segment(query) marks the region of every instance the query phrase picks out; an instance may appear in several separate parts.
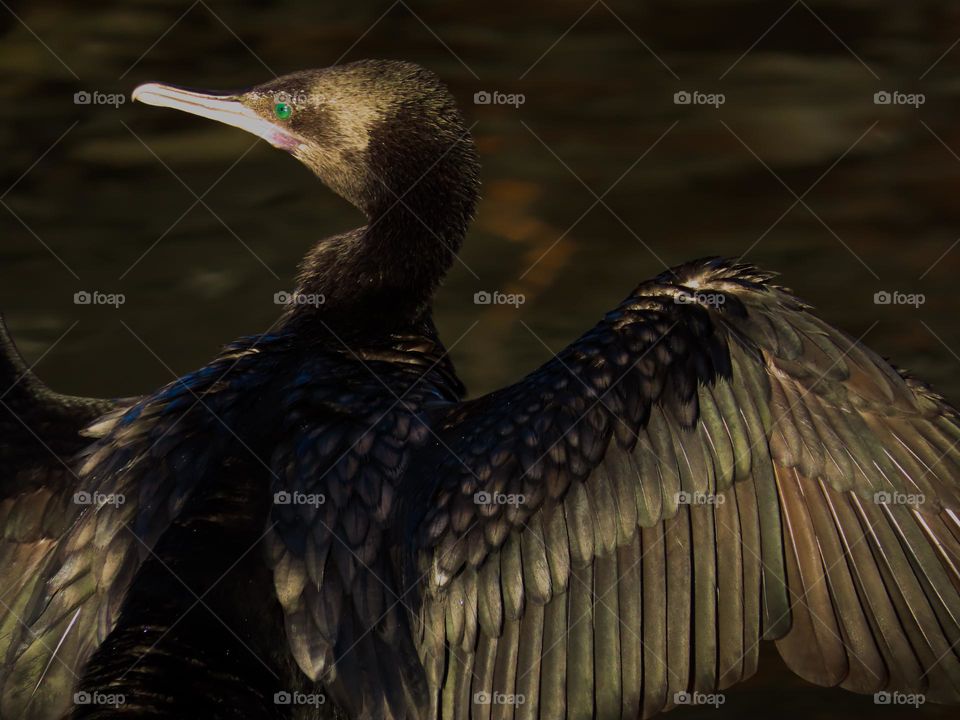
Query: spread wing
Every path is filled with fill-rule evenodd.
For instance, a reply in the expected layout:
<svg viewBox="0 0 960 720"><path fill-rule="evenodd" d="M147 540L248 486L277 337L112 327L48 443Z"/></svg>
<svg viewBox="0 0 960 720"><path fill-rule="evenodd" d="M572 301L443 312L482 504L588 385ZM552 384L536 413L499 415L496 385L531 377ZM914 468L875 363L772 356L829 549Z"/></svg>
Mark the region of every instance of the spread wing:
<svg viewBox="0 0 960 720"><path fill-rule="evenodd" d="M942 399L818 317L764 274L746 266L712 260L690 263L643 285L593 329L518 384L457 407L436 430L443 442L418 465L418 477L430 479L408 513L415 558L404 583L418 583L418 649L432 687L438 688L433 710L444 717L647 717L680 703L701 702L756 671L759 640L774 640L788 667L812 682L866 693L895 690L922 693L932 702L960 701L960 429L957 414Z"/></svg>
<svg viewBox="0 0 960 720"><path fill-rule="evenodd" d="M48 389L29 371L16 349L0 316L0 670L0 696L5 700L13 690L8 670L24 643L30 641L30 630L25 619L32 617L43 601L45 583L57 570L53 563L56 544L82 511L82 506L73 502L73 496L80 488L75 472L76 456L91 440L81 435L81 430L95 419L111 410L115 402L60 395ZM74 669L52 664L44 670L52 692L68 695L74 681ZM51 646L47 657L52 657L58 639L51 636L43 641ZM0 707L0 713L7 715L8 707Z"/></svg>
<svg viewBox="0 0 960 720"><path fill-rule="evenodd" d="M255 439L259 430L240 418L252 418L269 430L276 425L267 388L284 357L285 337L261 336L237 341L206 366L137 401L111 406L80 403L85 412L69 413L69 400L50 407L43 392L27 398L6 418L2 428L16 427L20 419L52 426L36 454L12 461L20 473L9 490L4 486L4 543L0 549L0 579L0 718L47 718L65 714L87 659L115 626L126 592L145 557L189 501L195 487L229 471L224 459L262 450ZM3 440L4 452L16 453L23 435ZM73 427L52 419L69 414ZM262 401L259 413L251 410Z"/></svg>

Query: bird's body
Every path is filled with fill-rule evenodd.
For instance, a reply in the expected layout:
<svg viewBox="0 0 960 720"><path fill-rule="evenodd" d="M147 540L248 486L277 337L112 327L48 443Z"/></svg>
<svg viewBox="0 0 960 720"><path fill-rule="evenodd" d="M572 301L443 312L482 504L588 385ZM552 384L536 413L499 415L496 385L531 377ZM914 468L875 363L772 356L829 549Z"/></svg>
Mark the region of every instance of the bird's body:
<svg viewBox="0 0 960 720"><path fill-rule="evenodd" d="M434 76L406 63L367 62L289 76L237 95L211 95L159 85L143 86L139 98L237 124L293 154L369 217L366 226L317 243L303 263L295 296L323 301L293 303L273 331L233 343L207 366L145 397L115 403L57 397L32 378L4 335L0 566L0 717L46 718L65 711L76 692L120 696L124 702L79 704L77 716L254 717L645 717L731 686L756 671L760 640L776 640L787 665L812 682L868 693L898 690L946 703L960 698L960 425L948 403L827 323L753 267L715 259L691 262L641 284L596 326L546 364L508 388L469 401L432 323L431 296L462 241L476 198L477 157L450 98Z"/></svg>

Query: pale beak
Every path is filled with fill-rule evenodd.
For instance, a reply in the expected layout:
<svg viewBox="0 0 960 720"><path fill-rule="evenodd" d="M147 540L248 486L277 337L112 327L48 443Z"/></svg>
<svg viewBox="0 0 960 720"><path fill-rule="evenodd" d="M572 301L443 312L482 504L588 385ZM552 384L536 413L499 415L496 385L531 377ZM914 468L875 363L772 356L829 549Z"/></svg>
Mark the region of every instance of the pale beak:
<svg viewBox="0 0 960 720"><path fill-rule="evenodd" d="M132 92L132 100L155 106L172 108L217 121L246 131L265 140L275 147L293 152L302 142L288 130L265 119L241 102L237 94L205 92L159 83L148 83L139 86Z"/></svg>

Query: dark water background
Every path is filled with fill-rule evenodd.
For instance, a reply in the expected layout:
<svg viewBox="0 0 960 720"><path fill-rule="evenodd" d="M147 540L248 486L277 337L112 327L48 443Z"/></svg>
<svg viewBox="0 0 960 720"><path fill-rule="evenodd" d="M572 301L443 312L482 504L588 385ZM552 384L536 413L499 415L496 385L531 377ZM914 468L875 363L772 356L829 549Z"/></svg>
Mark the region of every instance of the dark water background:
<svg viewBox="0 0 960 720"><path fill-rule="evenodd" d="M587 328L640 281L670 265L704 255L740 256L774 271L827 318L960 401L960 334L958 293L960 156L960 5L948 2L782 1L559 2L251 2L6 0L0 7L0 207L0 302L21 347L42 377L62 392L110 396L140 394L202 364L227 340L267 328L279 315L272 295L289 286L297 260L314 239L361 224L360 217L294 162L241 132L157 108L74 104L74 92L128 93L140 81L162 80L208 88L242 87L297 69L374 56L411 59L431 68L448 81L472 123L484 164L484 200L464 251L437 300L437 321L473 394L521 377ZM810 688L787 673L771 649L757 678L729 694L723 709L684 709L672 717L725 718L774 715L782 719L860 717L947 718L957 714L937 708L890 709L840 691ZM73 304L77 290L123 293L127 301L119 310ZM518 309L474 305L477 290L523 293L527 301ZM924 294L920 308L875 305L873 293L882 290ZM523 106L477 106L472 96L482 90L524 94ZM881 90L924 94L923 106L876 105L873 94ZM674 104L675 91L725 94L721 108ZM632 167L597 205L595 199Z"/></svg>

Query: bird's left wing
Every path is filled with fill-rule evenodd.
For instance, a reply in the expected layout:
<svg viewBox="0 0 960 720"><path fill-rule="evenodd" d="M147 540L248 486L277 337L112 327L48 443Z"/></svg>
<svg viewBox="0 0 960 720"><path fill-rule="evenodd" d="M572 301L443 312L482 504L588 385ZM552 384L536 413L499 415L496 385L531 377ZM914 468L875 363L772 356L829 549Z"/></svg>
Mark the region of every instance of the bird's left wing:
<svg viewBox="0 0 960 720"><path fill-rule="evenodd" d="M40 428L3 439L2 445L20 474L3 478L4 541L0 547L0 718L49 718L65 713L89 657L113 629L131 584L144 559L190 501L196 487L232 472L222 461L234 455L253 456L252 443L276 424L264 408L273 408L267 388L286 355L287 337L265 335L242 339L226 347L214 361L143 398L109 407L95 406L80 414L61 401L51 406L42 392L25 402L3 420L2 428L16 431L21 419ZM34 435L42 450L34 450L34 461L15 459L19 447ZM56 444L57 432L64 433L63 445ZM65 414L72 423L51 420ZM111 410L97 418L97 409Z"/></svg>
<svg viewBox="0 0 960 720"><path fill-rule="evenodd" d="M81 433L86 426L118 405L115 401L61 395L47 388L25 365L0 317L0 716L10 713L7 698L16 691L10 673L13 661L31 638L29 622L45 601L45 584L58 570L54 552L58 542L81 513L84 507L74 501L74 494L82 490L76 472L78 453L92 441ZM50 692L68 696L78 669L44 662L35 676L47 678ZM56 639L46 638L42 641L55 647ZM23 688L27 697L35 687Z"/></svg>
<svg viewBox="0 0 960 720"><path fill-rule="evenodd" d="M437 442L410 474L407 541L413 545L403 587L417 586L419 652L432 688L438 688L432 710L443 717L644 718L683 702L716 702L716 693L755 672L760 639L774 639L790 668L813 682L865 692L904 691L942 702L960 701L960 427L956 413L943 400L816 316L754 268L715 260L691 263L642 285L596 327L518 384L458 407L436 428Z"/></svg>

